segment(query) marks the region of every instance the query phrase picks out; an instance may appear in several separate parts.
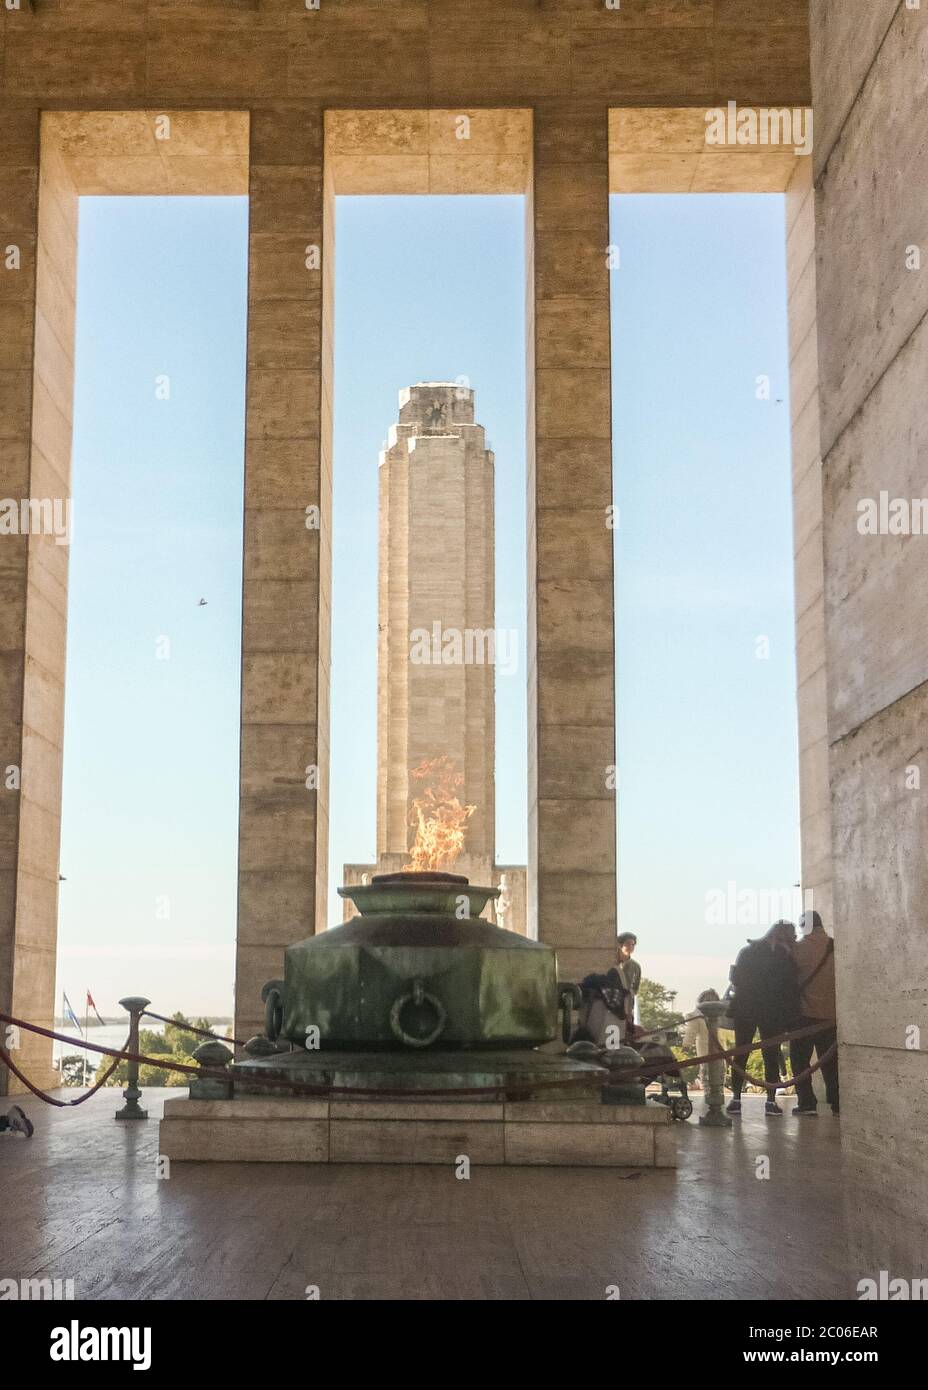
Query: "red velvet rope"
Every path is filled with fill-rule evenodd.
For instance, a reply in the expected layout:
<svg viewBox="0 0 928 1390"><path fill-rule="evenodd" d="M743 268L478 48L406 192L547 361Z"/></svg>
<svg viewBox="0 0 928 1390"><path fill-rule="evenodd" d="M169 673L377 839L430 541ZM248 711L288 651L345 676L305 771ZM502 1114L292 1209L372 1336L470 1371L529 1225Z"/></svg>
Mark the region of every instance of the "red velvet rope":
<svg viewBox="0 0 928 1390"><path fill-rule="evenodd" d="M23 1074L13 1061L6 1049L0 1046L0 1059L21 1082L35 1095L47 1103L60 1108L74 1107L83 1103L104 1086L119 1064L120 1057L118 1055L112 1065L100 1079L80 1097L66 1101L61 1100L51 1096L33 1083Z"/></svg>
<svg viewBox="0 0 928 1390"><path fill-rule="evenodd" d="M186 1023L145 1010L139 1017L154 1019L186 1032L212 1040L218 1041L238 1047L245 1047L245 1042L232 1038L222 1038L211 1031L202 1029Z"/></svg>
<svg viewBox="0 0 928 1390"><path fill-rule="evenodd" d="M62 1107L80 1104L103 1085L121 1059L128 1060L166 1070L193 1074L203 1079L230 1080L225 1068L188 1065L128 1051L126 1046L119 1051L83 1040L77 1040L1 1012L0 1020L35 1033L116 1058L114 1064L102 1080L83 1096L73 1101L56 1100L34 1086L15 1066L4 1049L0 1047L0 1057L30 1090L48 1103ZM248 1078L249 1084L270 1089L286 1089L300 1094L324 1097L331 1095L397 1097L410 1097L409 1089L320 1086L284 1077L267 1076L251 1073ZM581 1076L546 1081L536 1080L492 1087L454 1088L416 1090L415 1098L503 1095L513 1092L589 1087L589 1079ZM685 1060L673 1059L672 1066L696 1066L722 1059L727 1060L787 1041L823 1031L821 1022L756 1042ZM667 1069L669 1059L664 1058L627 1069L614 1068L612 1076L620 1085L640 1080L646 1083ZM807 1074L813 1074L831 1054L827 1054ZM796 1077L780 1083L786 1086L794 1084ZM753 1078L747 1078L754 1084L761 1084ZM807 1073L801 1073L798 1079L803 1080Z"/></svg>

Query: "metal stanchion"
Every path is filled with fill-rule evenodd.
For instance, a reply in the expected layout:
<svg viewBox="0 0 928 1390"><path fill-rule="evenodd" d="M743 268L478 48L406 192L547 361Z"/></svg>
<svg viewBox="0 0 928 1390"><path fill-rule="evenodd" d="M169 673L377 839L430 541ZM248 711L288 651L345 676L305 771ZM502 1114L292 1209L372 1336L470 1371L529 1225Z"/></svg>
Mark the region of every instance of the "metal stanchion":
<svg viewBox="0 0 928 1390"><path fill-rule="evenodd" d="M147 1111L141 1109L138 1103L142 1093L138 1085L139 1066L135 1060L129 1060L127 1089L123 1092L125 1106L114 1114L117 1120L144 1120L148 1118ZM141 997L127 997L119 1001L120 1005L126 1009L130 1017L129 1042L126 1050L137 1054L139 1050L139 1029L140 1015L150 1003L149 999Z"/></svg>

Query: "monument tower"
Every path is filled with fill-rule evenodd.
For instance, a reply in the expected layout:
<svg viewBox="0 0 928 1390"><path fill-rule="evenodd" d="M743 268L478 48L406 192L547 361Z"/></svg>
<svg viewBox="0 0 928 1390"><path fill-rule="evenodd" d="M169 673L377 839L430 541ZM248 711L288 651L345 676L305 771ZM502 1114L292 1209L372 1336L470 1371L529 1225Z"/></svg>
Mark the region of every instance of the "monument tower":
<svg viewBox="0 0 928 1390"><path fill-rule="evenodd" d="M525 931L525 868L495 863L495 670L499 654L495 628L494 537L494 457L486 444L484 428L474 420L474 391L454 383L418 383L399 392L399 417L380 456L379 500L377 766L377 865L345 865L345 884L356 884L374 872L392 872L407 866L419 826L464 844L433 865L467 875L472 881L504 888L496 910L501 926ZM461 814L436 827L435 817L457 804Z"/></svg>

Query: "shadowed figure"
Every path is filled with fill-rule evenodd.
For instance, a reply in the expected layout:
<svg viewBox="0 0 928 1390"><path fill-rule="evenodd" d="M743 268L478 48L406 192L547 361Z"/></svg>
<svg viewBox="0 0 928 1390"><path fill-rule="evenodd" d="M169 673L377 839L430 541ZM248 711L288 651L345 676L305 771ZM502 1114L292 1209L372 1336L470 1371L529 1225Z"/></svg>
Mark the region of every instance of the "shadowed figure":
<svg viewBox="0 0 928 1390"><path fill-rule="evenodd" d="M813 1049L821 1067L828 1102L834 1114L839 1114L839 1088L837 1051L826 1061L821 1061L836 1042L836 1010L834 942L826 932L820 914L814 911L802 914L799 925L801 936L792 946L792 953L797 967L801 1006L801 1026L820 1021L824 1024L820 1033L790 1041L791 1070L797 1076L811 1064ZM795 1115L809 1116L817 1114L817 1103L811 1078L807 1078L796 1085L797 1104L793 1111Z"/></svg>
<svg viewBox="0 0 928 1390"><path fill-rule="evenodd" d="M779 920L761 939L752 941L740 952L729 974L734 991L729 1011L734 1022L736 1047L750 1044L758 1031L762 1041L787 1031L797 1025L801 1012L796 964L791 953L796 933L793 923ZM766 1110L767 1115L779 1115L783 1112L776 1101L776 1085L780 1080L780 1047L776 1045L762 1048L767 1095ZM743 1078L733 1065L732 1072L732 1099L727 1108L729 1114L740 1115ZM748 1058L740 1056L737 1063L743 1068Z"/></svg>

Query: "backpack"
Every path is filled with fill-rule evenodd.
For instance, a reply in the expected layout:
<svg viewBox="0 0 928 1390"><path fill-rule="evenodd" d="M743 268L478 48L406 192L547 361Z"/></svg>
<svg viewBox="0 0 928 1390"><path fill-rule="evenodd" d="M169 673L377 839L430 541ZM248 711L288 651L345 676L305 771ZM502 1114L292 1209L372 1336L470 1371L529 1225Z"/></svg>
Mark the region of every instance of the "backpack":
<svg viewBox="0 0 928 1390"><path fill-rule="evenodd" d="M619 980L617 971L610 971L608 975L597 974L589 975L581 982L582 1000L578 1012L578 1027L575 1040L589 1041L599 1046L605 1046L606 1029L613 1025L623 1030L626 1023L626 1000L630 992Z"/></svg>

